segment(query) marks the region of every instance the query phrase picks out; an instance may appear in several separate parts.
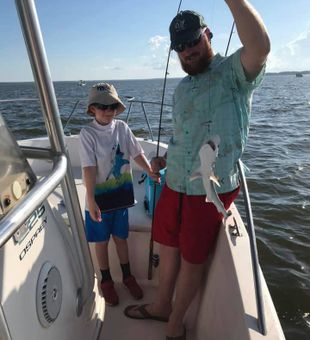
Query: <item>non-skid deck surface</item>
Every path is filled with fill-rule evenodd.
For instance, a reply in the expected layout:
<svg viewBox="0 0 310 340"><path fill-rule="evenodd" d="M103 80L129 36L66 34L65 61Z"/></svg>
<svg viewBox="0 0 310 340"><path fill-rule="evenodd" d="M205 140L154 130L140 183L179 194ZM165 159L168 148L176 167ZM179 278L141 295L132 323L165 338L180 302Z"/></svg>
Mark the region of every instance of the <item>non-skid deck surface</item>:
<svg viewBox="0 0 310 340"><path fill-rule="evenodd" d="M106 306L105 316L99 340L120 340L124 339L129 340L165 340L165 329L166 323L150 320L137 320L128 318L122 313L126 306L133 304L140 304L152 302L155 296L156 288L152 287L143 286L144 296L143 300L134 300L130 295L127 289L121 284L116 284L116 289L119 295L120 301L119 305L114 307Z"/></svg>
<svg viewBox="0 0 310 340"><path fill-rule="evenodd" d="M130 295L127 289L122 284L118 283L115 286L120 299L119 305L113 307L107 306L106 307L105 315L102 328L100 335L99 340L120 340L124 339L129 340L165 340L166 338L165 333L166 323L153 320L141 320L131 319L125 316L123 312L126 306L134 304L146 304L154 301L156 291L156 287L146 285L141 286L144 292L144 296L142 300L134 300ZM195 338L191 331L187 331L186 340L194 340Z"/></svg>

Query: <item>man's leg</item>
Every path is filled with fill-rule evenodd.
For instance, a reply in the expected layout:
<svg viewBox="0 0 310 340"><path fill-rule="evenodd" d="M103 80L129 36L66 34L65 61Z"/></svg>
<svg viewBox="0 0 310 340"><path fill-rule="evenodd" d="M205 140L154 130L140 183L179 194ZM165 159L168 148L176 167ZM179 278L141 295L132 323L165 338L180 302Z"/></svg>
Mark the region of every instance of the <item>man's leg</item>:
<svg viewBox="0 0 310 340"><path fill-rule="evenodd" d="M180 266L179 235L179 214L180 194L170 189L165 185L162 192L156 207L155 214L153 238L160 244L159 285L156 294L155 301L144 308L148 314L165 318L170 315L172 308L172 300L175 288L176 280L179 272ZM141 317L142 312L138 305L135 309L131 308L125 310L125 314L130 317Z"/></svg>
<svg viewBox="0 0 310 340"><path fill-rule="evenodd" d="M160 247L160 257L159 280L159 284L156 296L156 301L149 307L155 312L165 313L166 316L168 310L169 316L172 306L172 300L175 288L176 280L179 272L180 264L180 254L178 248L162 245Z"/></svg>
<svg viewBox="0 0 310 340"><path fill-rule="evenodd" d="M178 278L176 285L176 294L175 299L169 321L167 325L167 336L179 336L183 334L184 330L183 319L188 308L190 304L194 298L200 286L205 266L205 264L192 264L188 262L182 258L181 262L181 266Z"/></svg>
<svg viewBox="0 0 310 340"><path fill-rule="evenodd" d="M180 263L180 256L178 248L162 245L160 245L160 255L159 278L159 285L157 289L157 293L154 302L150 304L145 307L146 310L150 315L155 316L169 317L172 307L171 303L174 292L176 280L179 271ZM131 316L142 316L138 309L133 309L129 311Z"/></svg>

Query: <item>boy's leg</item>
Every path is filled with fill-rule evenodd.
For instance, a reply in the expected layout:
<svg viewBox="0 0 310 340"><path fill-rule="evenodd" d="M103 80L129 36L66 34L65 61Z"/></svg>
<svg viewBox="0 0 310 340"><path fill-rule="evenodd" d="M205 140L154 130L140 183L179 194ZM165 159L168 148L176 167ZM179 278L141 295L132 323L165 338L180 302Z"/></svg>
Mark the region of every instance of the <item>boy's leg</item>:
<svg viewBox="0 0 310 340"><path fill-rule="evenodd" d="M110 214L113 214L113 225L111 229L111 233L116 246L117 253L121 264L125 264L129 262L128 247L127 240L129 233L128 210L129 209L121 209L113 212Z"/></svg>
<svg viewBox="0 0 310 340"><path fill-rule="evenodd" d="M108 240L103 242L99 242L95 244L96 255L100 269L102 274L101 287L102 294L107 304L113 306L117 305L119 303L119 299L114 287L114 283L111 277L109 268L108 247Z"/></svg>
<svg viewBox="0 0 310 340"><path fill-rule="evenodd" d="M115 243L118 256L121 264L125 264L129 262L128 247L127 239L122 239L118 237L113 235L113 239Z"/></svg>
<svg viewBox="0 0 310 340"><path fill-rule="evenodd" d="M114 241L115 241L117 252L118 254L123 275L123 283L128 289L131 295L137 300L141 299L143 296L143 292L141 288L138 284L135 278L131 273L128 252L128 246L127 241L128 240L119 238L120 237L113 236Z"/></svg>
<svg viewBox="0 0 310 340"><path fill-rule="evenodd" d="M96 255L100 270L107 270L109 267L108 247L108 241L105 241L101 242L96 242L95 245L95 249Z"/></svg>

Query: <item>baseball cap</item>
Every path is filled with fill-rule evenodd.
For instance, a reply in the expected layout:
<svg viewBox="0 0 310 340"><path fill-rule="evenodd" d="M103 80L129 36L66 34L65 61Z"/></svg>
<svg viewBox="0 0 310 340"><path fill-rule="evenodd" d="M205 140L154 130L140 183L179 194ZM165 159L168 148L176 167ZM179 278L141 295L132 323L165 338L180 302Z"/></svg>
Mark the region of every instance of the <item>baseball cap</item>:
<svg viewBox="0 0 310 340"><path fill-rule="evenodd" d="M172 50L178 44L184 43L198 39L201 33L201 28L206 27L207 26L202 15L194 11L189 10L185 10L179 12L174 18L169 26L171 45Z"/></svg>
<svg viewBox="0 0 310 340"><path fill-rule="evenodd" d="M90 111L89 110L89 106L96 103L104 105L109 105L117 103L119 104L117 110L117 114L119 114L124 111L126 107L123 103L119 97L117 92L114 86L110 84L106 83L97 83L91 87L88 98L88 106L87 113L91 115L92 115Z"/></svg>

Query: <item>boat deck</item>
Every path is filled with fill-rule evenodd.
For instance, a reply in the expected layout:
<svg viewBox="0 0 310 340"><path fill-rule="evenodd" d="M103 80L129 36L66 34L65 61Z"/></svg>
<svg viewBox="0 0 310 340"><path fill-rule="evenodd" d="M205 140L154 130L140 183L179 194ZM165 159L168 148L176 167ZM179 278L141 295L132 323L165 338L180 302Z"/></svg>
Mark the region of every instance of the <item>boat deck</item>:
<svg viewBox="0 0 310 340"><path fill-rule="evenodd" d="M112 307L107 305L105 311L105 316L99 339L102 340L109 340L124 339L133 340L138 338L142 340L157 340L165 338L165 323L152 320L137 320L126 317L123 312L126 306L139 303L140 304L152 302L155 296L156 288L151 286L143 285L144 297L142 300L136 301L130 296L128 291L122 284L118 283L116 285L116 289L120 299L119 305Z"/></svg>
<svg viewBox="0 0 310 340"><path fill-rule="evenodd" d="M187 340L224 339L244 339L259 340L264 338L273 339L285 339L266 284L261 271L259 273L261 277L267 325L267 337L259 333L257 307L249 238L244 225L236 207L233 203L230 209L233 214L226 222L226 228L221 228L218 239L217 244L206 268L206 273L200 289L185 316L185 322L187 330ZM144 207L145 183L139 184L141 177L141 170L133 166L133 179L137 204L129 210L130 231L128 241L131 265L132 271L145 292L145 297L137 303L145 304L154 301L158 279L158 267L153 267L153 280L147 281L148 260L152 219L146 213ZM141 339L146 340L165 339L165 323L151 320L137 320L128 318L122 313L125 307L136 303L122 285L118 283L116 288L120 298L120 305L113 307L106 306L100 309L96 323L102 320L102 326L99 340ZM70 161L74 160L72 170L82 212L85 208L85 188L82 182L81 170L76 145L77 137L68 139L68 143L71 147ZM56 216L63 217L65 222L69 224L66 208L63 200L61 187L59 185L54 192L47 198ZM111 274L116 283L121 281L121 272L118 258L114 243L109 242L109 255ZM38 162L33 161L33 168L38 177L43 176L50 172L51 162L42 161ZM100 279L100 273L93 247L90 247L96 274ZM238 227L239 235L232 233L229 227L234 225L233 216ZM159 248L155 241L154 246L154 254L159 254ZM151 150L147 150L147 142L141 141L146 144L147 155L151 155Z"/></svg>

